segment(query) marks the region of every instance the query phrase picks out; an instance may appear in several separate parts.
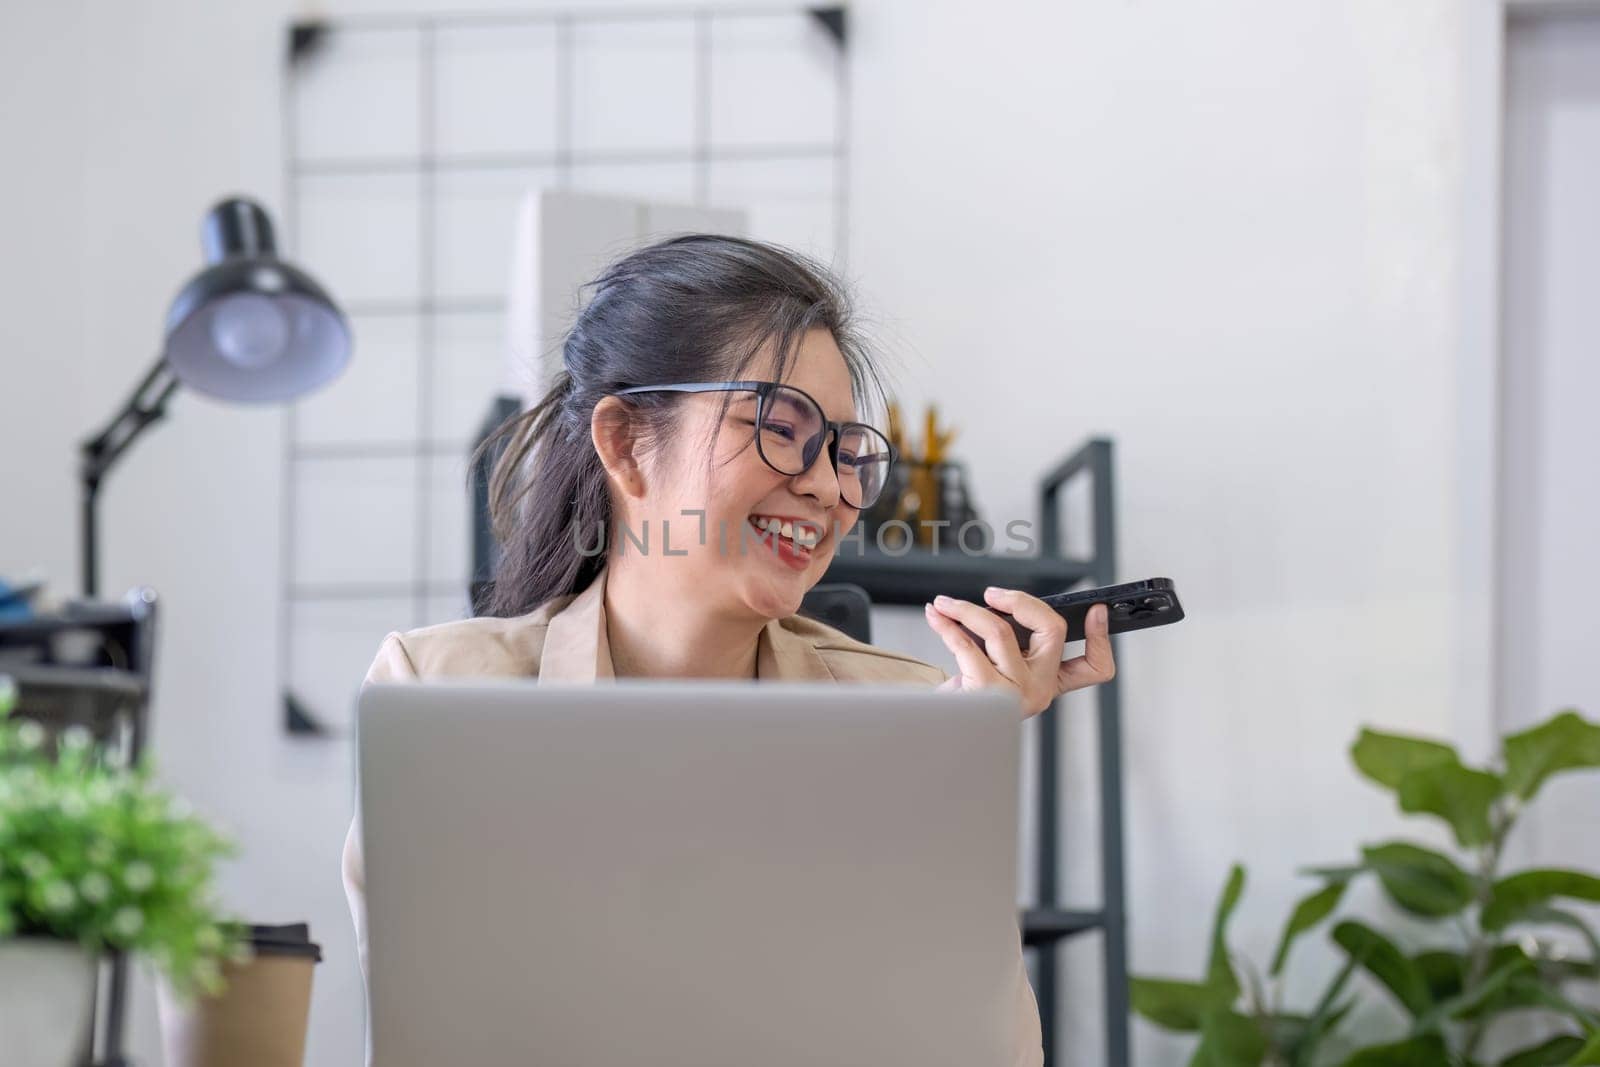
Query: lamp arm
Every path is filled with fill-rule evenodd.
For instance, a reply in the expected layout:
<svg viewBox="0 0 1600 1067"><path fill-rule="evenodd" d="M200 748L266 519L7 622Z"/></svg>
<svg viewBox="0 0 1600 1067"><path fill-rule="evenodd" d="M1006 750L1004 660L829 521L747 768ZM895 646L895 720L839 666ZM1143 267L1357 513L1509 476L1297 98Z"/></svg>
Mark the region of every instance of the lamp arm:
<svg viewBox="0 0 1600 1067"><path fill-rule="evenodd" d="M158 356L154 364L111 419L100 432L82 442L80 476L85 483L103 478L121 455L147 426L164 416L166 403L180 384L163 355Z"/></svg>
<svg viewBox="0 0 1600 1067"><path fill-rule="evenodd" d="M102 481L120 458L142 432L165 415L167 403L181 384L162 353L104 428L81 443L79 473L82 513L82 591L87 598L98 593L98 543L97 498Z"/></svg>

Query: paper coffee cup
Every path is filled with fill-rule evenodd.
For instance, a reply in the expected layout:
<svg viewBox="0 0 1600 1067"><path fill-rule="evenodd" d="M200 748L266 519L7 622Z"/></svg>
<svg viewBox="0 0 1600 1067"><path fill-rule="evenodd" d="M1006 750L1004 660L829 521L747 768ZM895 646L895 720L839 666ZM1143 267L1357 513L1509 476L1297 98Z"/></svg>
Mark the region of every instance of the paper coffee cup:
<svg viewBox="0 0 1600 1067"><path fill-rule="evenodd" d="M221 971L227 986L220 995L179 1002L163 982L157 992L167 1067L303 1067L314 967L321 959L320 946L310 941L306 923L283 926L252 926L250 940L255 957L244 963L225 963Z"/></svg>

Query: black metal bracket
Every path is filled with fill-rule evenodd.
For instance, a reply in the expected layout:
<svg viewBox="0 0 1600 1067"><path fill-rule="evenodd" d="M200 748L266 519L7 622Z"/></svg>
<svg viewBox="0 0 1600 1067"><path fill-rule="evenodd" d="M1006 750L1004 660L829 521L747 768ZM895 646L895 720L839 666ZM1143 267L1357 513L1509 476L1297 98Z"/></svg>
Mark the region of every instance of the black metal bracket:
<svg viewBox="0 0 1600 1067"><path fill-rule="evenodd" d="M316 53L325 41L330 29L329 25L324 21L316 20L295 21L289 26L287 56L290 66L295 66Z"/></svg>
<svg viewBox="0 0 1600 1067"><path fill-rule="evenodd" d="M314 714L306 706L292 691L285 689L282 694L283 722L284 729L287 734L300 737L328 737L333 735L333 731L329 728Z"/></svg>
<svg viewBox="0 0 1600 1067"><path fill-rule="evenodd" d="M847 10L842 6L828 6L808 9L808 14L822 26L842 51L848 43L848 29Z"/></svg>

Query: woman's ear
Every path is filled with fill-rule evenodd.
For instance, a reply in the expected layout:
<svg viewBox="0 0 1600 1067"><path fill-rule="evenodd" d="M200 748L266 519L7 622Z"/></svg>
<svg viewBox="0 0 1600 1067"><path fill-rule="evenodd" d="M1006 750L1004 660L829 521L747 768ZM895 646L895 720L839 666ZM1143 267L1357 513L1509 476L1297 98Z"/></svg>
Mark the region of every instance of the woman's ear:
<svg viewBox="0 0 1600 1067"><path fill-rule="evenodd" d="M639 497L644 495L645 487L629 407L616 396L607 396L597 402L591 417L591 439L602 464L614 482L625 495Z"/></svg>

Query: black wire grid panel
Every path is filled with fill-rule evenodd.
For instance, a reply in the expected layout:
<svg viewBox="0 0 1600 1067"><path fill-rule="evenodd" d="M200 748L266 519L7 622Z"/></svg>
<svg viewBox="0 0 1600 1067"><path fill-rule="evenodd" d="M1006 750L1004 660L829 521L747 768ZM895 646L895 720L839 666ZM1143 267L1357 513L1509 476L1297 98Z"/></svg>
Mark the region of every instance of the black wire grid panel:
<svg viewBox="0 0 1600 1067"><path fill-rule="evenodd" d="M345 17L290 25L283 82L284 230L295 258L327 284L352 321L356 352L346 378L286 413L279 672L286 730L305 735L345 733L359 680L350 667L368 662L384 633L466 615L471 568L466 460L482 418L507 378L506 290L518 201L530 189L551 188L748 211L752 236L782 241L842 266L846 257L848 85L842 8L691 8Z"/></svg>

